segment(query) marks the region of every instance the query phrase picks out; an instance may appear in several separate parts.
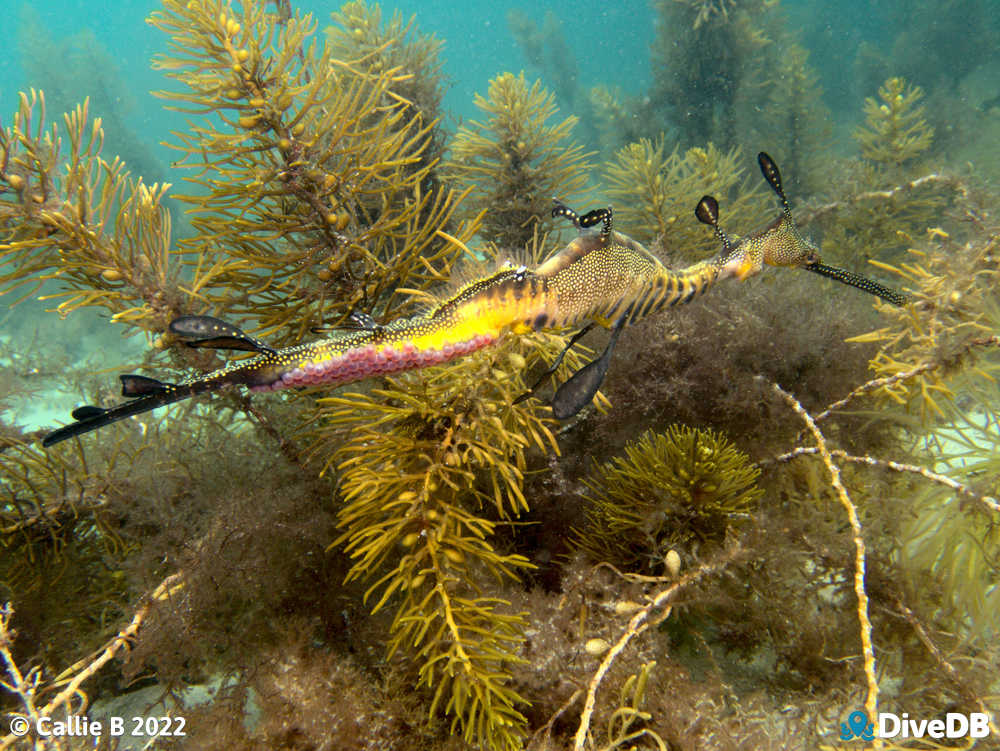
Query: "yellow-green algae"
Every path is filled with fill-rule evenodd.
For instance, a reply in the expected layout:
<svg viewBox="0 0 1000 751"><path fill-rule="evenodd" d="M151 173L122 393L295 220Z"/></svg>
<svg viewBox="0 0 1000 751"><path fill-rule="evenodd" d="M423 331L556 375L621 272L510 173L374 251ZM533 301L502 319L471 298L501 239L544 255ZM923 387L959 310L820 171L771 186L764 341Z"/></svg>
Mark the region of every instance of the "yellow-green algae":
<svg viewBox="0 0 1000 751"><path fill-rule="evenodd" d="M27 94L0 141L0 239L5 289L46 278L62 284L62 314L97 306L129 330L159 336L155 367L211 368L217 356L178 348L161 332L177 313L212 311L289 343L360 308L386 320L429 301L462 252L446 233L473 247L481 212L507 208L487 187L530 183L529 210L502 217L481 234L517 254L546 227L549 191L565 198L589 179L611 191L622 231L647 234L658 252L688 254L698 227L677 234L685 192L719 191L726 226L738 233L775 216L748 205L729 138L761 140L791 175L824 195L795 210L825 230L824 259L852 267L870 257L908 286L914 302L896 312L792 272L738 288L628 331L608 383L616 411L557 429L536 402L511 403L562 344L554 334L515 341L452 364L342 393L247 399L235 395L43 453L30 434L5 424L0 447L3 595L15 604L13 661L34 666L47 697L81 670L91 649L129 644L128 677L154 677L172 691L224 672L233 680L209 705L186 709L197 748L318 748L334 737L347 748L567 747L599 660L584 648L594 638L611 646L658 587L680 587L675 613L629 642L598 692L587 747L753 748L824 745L836 737L840 712L862 704L851 544L828 480L795 416L770 396L775 379L817 414L873 375L893 380L863 390L820 421L859 513L868 553L865 576L881 677L880 708L930 716L943 710L996 711L994 462L997 305L995 189L941 152L939 105L920 113L909 83L869 113L857 153L837 156L792 138L817 90L775 3L661 3L657 11L684 19L659 33L688 66L655 72L665 103L690 101L701 128L683 120L677 160L720 143L704 189L666 169L634 170L616 185L580 160L563 115L542 106L490 130L505 97L469 141L499 156L457 186L435 163L448 136L437 127L436 44L403 21L354 2L343 7L323 47L288 3L167 2L156 18L179 45L166 64L185 86L171 100L200 118L178 143L198 182L189 199L196 235L174 244L160 187L127 178L125 165L99 155L102 130L85 107L41 125L41 94ZM716 505L686 505L721 488L706 475L693 494L667 472L642 471L643 488L618 505L654 503L594 557L627 568L618 575L569 555L567 530L588 534L576 468L630 466L620 447L645 427L687 421L701 446L730 446L728 470L754 474L746 453L767 470ZM608 113L635 107L627 152L670 162L669 112L643 107L610 88L597 98ZM695 81L722 48L735 69L768 50L723 96L717 119ZM561 155L557 170L512 170L518 129L544 138L534 156ZM118 667L110 663L82 686L91 696L121 693ZM540 85L507 75L507 99L551 105ZM107 385L71 366L68 376L105 404ZM264 706L261 725L247 729L242 710L251 688ZM801 73L792 89L758 96L770 75ZM962 481L964 492L888 462L886 458ZM138 634L114 641L132 612L147 612ZM685 573L714 562L721 571L689 585ZM588 493L597 508L618 489L599 482ZM183 582L143 610L170 574ZM683 552L679 579L665 562L668 550ZM665 194L679 207L642 213ZM3 383L18 385L18 371L2 364ZM583 362L571 358L558 379Z"/></svg>
<svg viewBox="0 0 1000 751"><path fill-rule="evenodd" d="M586 525L576 533L576 544L596 560L612 562L629 570L660 568L668 550L682 546L687 550L705 541L720 541L729 526L752 511L763 492L755 483L760 472L739 449L716 431L673 425L661 433L649 432L624 448L624 455L598 466L587 480Z"/></svg>

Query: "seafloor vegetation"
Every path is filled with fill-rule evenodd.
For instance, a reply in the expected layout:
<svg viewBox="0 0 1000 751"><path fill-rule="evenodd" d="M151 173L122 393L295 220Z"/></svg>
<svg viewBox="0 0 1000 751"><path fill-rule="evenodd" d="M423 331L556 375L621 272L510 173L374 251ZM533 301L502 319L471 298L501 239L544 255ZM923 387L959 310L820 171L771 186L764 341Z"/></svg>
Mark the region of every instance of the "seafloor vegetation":
<svg viewBox="0 0 1000 751"><path fill-rule="evenodd" d="M885 4L899 31L892 51L865 50L855 80L873 83L843 108L857 115L852 141L836 144L808 54L776 0L656 0L659 23L649 96L626 96L606 82L580 82L557 23L515 14L510 25L546 83L500 69L476 104L482 116L448 133L442 108L441 41L361 0L345 3L325 30L286 1L165 0L148 21L163 32L167 51L155 63L172 81L162 99L190 115L167 178L139 170L142 148L118 134L123 154L103 142L109 117L52 69L0 119L0 291L46 298L66 323L94 308L151 346L137 369L167 379L219 367L217 352L184 347L166 328L179 314L216 314L279 346L315 338L360 311L381 322L417 312L451 286L511 259L533 266L571 236L548 216L553 194L577 207L615 205L617 226L675 265L712 256L718 244L691 211L703 193L719 196L725 228L743 234L778 212L750 163L761 148L780 161L797 220L824 240L824 260L878 277L910 294L899 309L807 273L777 269L626 329L597 404L561 425L541 399L517 400L566 342L560 331L517 336L450 364L341 387L251 397L231 390L42 449L42 431L16 425L13 404L58 386L97 406L116 402L107 363L82 362L51 341L0 347L0 684L6 717L75 716L141 687L186 720L185 737L159 737L151 749L757 749L841 747L840 724L857 708L929 717L1000 710L1000 427L996 418L1000 271L996 92L975 90L975 69L938 76L902 1ZM1000 34L986 3L931 1L917 17L984 19L976 28L942 24L988 59ZM0 748L93 749L89 739L5 737ZM556 382L586 361L573 350Z"/></svg>

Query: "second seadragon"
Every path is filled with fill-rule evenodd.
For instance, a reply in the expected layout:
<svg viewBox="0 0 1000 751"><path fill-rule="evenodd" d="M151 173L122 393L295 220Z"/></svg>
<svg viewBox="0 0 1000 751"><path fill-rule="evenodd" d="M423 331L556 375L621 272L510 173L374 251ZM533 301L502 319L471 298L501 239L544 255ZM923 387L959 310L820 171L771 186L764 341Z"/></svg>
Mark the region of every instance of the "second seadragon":
<svg viewBox="0 0 1000 751"><path fill-rule="evenodd" d="M820 263L818 248L805 237L794 222L776 163L763 151L757 156L763 175L782 203L782 214L767 226L731 243L719 225L718 202L705 195L695 208L698 220L712 227L723 248L715 258L675 271L667 268L638 242L612 229L612 209L595 210L581 217L557 201L552 215L568 217L581 231L600 225L598 233L581 235L533 271L523 267L504 269L467 285L428 313L379 325L363 314L353 317L358 328L321 341L274 349L225 322L208 316L185 316L172 321L169 330L192 346L257 352L256 356L174 384L139 375L120 375L123 395L131 400L109 409L86 405L73 411L74 422L52 432L42 440L46 446L189 397L235 385L259 391L318 385L340 385L370 377L441 364L493 344L507 329L517 334L545 329L580 328L562 354L595 324L611 328L611 337L603 353L560 385L551 402L554 415L561 420L572 416L592 400L605 376L615 345L623 327L669 306L687 303L724 278L746 279L767 265L802 268L868 292L898 306L906 302L903 295L855 273ZM561 354L556 362L523 398L529 397L562 360Z"/></svg>

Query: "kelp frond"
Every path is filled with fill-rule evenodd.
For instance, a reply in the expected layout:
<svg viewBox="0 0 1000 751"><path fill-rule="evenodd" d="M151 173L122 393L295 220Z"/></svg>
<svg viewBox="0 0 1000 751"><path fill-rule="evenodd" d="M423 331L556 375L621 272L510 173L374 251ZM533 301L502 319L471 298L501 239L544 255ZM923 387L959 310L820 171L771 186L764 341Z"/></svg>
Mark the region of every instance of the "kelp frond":
<svg viewBox="0 0 1000 751"><path fill-rule="evenodd" d="M405 298L388 299L400 284L419 290L444 279L461 249L436 234L443 227L462 240L470 238L476 222L452 227L452 214L460 196L426 184L432 165L422 159L435 124L415 115L412 106L394 91L412 76L398 67L384 68L371 53L355 60L335 59L329 46L312 39L316 26L310 16L275 14L263 0L243 3L237 12L210 1L164 0L164 10L152 14L151 23L171 35L172 54L159 58L156 66L185 85L187 90L160 94L179 109L205 117L190 132L176 134L183 157L179 165L197 169L190 181L198 189L180 199L190 204L195 236L182 244L201 255L199 263L214 264L212 280L196 292L207 301L276 334L278 344L298 340L311 328L361 310L392 318L405 311ZM214 255L219 246L227 257Z"/></svg>
<svg viewBox="0 0 1000 751"><path fill-rule="evenodd" d="M101 538L113 549L117 544L113 531L102 522L102 514L107 506L112 480L102 474L88 472L86 459L81 449L75 447L68 452L45 452L13 437L0 437L0 539L9 556L15 548L21 550L24 557L24 575L31 577L43 569L39 561L50 557L58 558L59 551L68 544L75 533L82 540L90 535L73 529L87 524L102 530ZM3 580L9 584L22 579L5 566ZM33 588L22 580L20 587L28 591ZM13 563L18 557L13 555L9 560Z"/></svg>
<svg viewBox="0 0 1000 751"><path fill-rule="evenodd" d="M147 185L131 178L120 160L105 161L100 155L103 138L100 118L90 120L86 101L64 117L64 136L56 123L47 127L44 94L36 91L22 95L12 124L0 131L0 266L0 294L26 286L25 298L36 292L45 282L57 281L62 289L47 296L61 301L57 308L62 315L85 306L103 307L113 318L148 330L161 331L169 320L184 312L185 295L181 290L170 258L170 217L160 203L169 185Z"/></svg>
<svg viewBox="0 0 1000 751"><path fill-rule="evenodd" d="M526 338L511 338L497 348L399 379L386 378L386 386L367 394L349 393L321 400L317 447L344 438L334 457L344 504L338 515L343 533L337 541L354 561L347 578L372 581L366 597L375 610L389 606L395 611L388 651L407 655L419 665L419 682L433 693L430 710L449 714L467 741L485 748L520 749L526 721L519 707L524 701L510 683L509 665L515 662L526 624L521 614L511 613L501 587L531 565L523 556L499 551L491 541L498 527L530 508L522 490L529 449L557 450L549 419L537 415L535 402L512 403L526 389L525 378L533 362L556 355L563 340L550 334ZM579 367L579 360L571 354L567 368Z"/></svg>
<svg viewBox="0 0 1000 751"><path fill-rule="evenodd" d="M906 279L913 302L906 307L888 311L889 325L851 340L880 342L880 350L870 364L877 377L886 379L877 394L920 413L922 423L939 419L953 412L952 399L957 390L994 388L1000 369L993 358L981 359L977 367L967 367L971 359L996 347L995 334L1000 328L1000 303L996 295L1000 274L996 262L998 243L996 235L958 243L940 229L930 230L925 248L910 248L910 261L898 265L875 264ZM957 373L963 376L960 384L950 383Z"/></svg>
<svg viewBox="0 0 1000 751"><path fill-rule="evenodd" d="M967 497L941 484L929 484L914 490L910 497L912 512L905 518L901 539L901 559L916 581L930 572L941 585L942 602L952 620L976 638L990 638L1000 627L1000 566L995 553L1000 547L1000 530L995 513L989 513L985 504L967 502ZM930 466L951 478L997 496L1000 489L1000 431L997 424L994 405L995 385L963 403L962 410L949 410L950 423L935 428L922 438L923 457Z"/></svg>
<svg viewBox="0 0 1000 751"><path fill-rule="evenodd" d="M692 260L711 256L715 250L716 241L705 233L694 218L692 197L707 194L726 196L736 188L739 194L727 201L725 223L729 225L746 224L752 217L750 209L758 195L758 186L749 184L740 165L744 160L738 147L725 152L710 144L705 148L692 148L682 154L676 147L668 155L663 134L655 140L643 138L619 150L612 161L605 165L607 193L613 203L619 226L641 242L661 244L666 252L677 259Z"/></svg>
<svg viewBox="0 0 1000 751"><path fill-rule="evenodd" d="M865 158L877 164L889 167L897 167L918 157L929 148L933 140L934 131L924 120L924 108L917 103L923 98L922 88L915 86L909 86L903 78L895 77L888 79L878 91L880 102L873 97L866 98L864 110L866 117L866 126L855 130L855 137Z"/></svg>
<svg viewBox="0 0 1000 751"><path fill-rule="evenodd" d="M406 21L397 9L386 22L379 5L370 5L362 0L350 0L331 16L337 25L325 29L332 55L337 59L364 61L364 67L376 73L383 70L397 70L401 72L386 92L386 104L403 102L407 105L408 120L418 119L426 125L436 124L440 120L443 89L442 63L440 57L444 42L432 35L420 33L414 16ZM436 163L444 148L442 131L435 127L427 132L427 143L419 142L414 151L420 158L415 164L421 168Z"/></svg>
<svg viewBox="0 0 1000 751"><path fill-rule="evenodd" d="M71 445L59 451L46 451L15 435L0 435L0 590L5 598L15 595L35 617L46 622L47 616L38 613L59 612L48 621L49 631L37 650L48 659L84 654L106 636L106 629L127 606L128 581L119 569L124 558L135 550L119 533L121 521L116 505L123 493L117 484L122 474L116 465L128 463L121 451L113 451L100 458L85 455L79 445Z"/></svg>
<svg viewBox="0 0 1000 751"><path fill-rule="evenodd" d="M509 250L525 249L535 232L544 233L552 227L551 212L553 196L571 205L585 187L590 167L582 147L572 142L571 133L577 120L573 115L555 123L549 122L559 114L555 98L536 81L529 85L522 72L519 76L505 73L491 80L487 97L476 94L475 103L487 118L460 128L454 140L446 169L460 184L474 189L470 200L477 209L489 210L483 221L483 236Z"/></svg>

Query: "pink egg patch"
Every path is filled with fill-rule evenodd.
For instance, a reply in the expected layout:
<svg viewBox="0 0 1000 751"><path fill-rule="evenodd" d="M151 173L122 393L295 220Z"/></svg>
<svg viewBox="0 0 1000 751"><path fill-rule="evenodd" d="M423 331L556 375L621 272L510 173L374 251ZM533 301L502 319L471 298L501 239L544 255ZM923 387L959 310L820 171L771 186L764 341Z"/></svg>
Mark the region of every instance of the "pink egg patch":
<svg viewBox="0 0 1000 751"><path fill-rule="evenodd" d="M316 385L339 385L363 379L370 376L389 374L443 363L486 347L496 341L496 336L489 334L481 334L467 340L447 343L440 348L429 348L419 351L412 341L404 342L397 346L388 346L380 350L373 343L357 347L316 362L307 362L284 373L272 384L252 386L251 390L257 392L275 391L283 388Z"/></svg>

